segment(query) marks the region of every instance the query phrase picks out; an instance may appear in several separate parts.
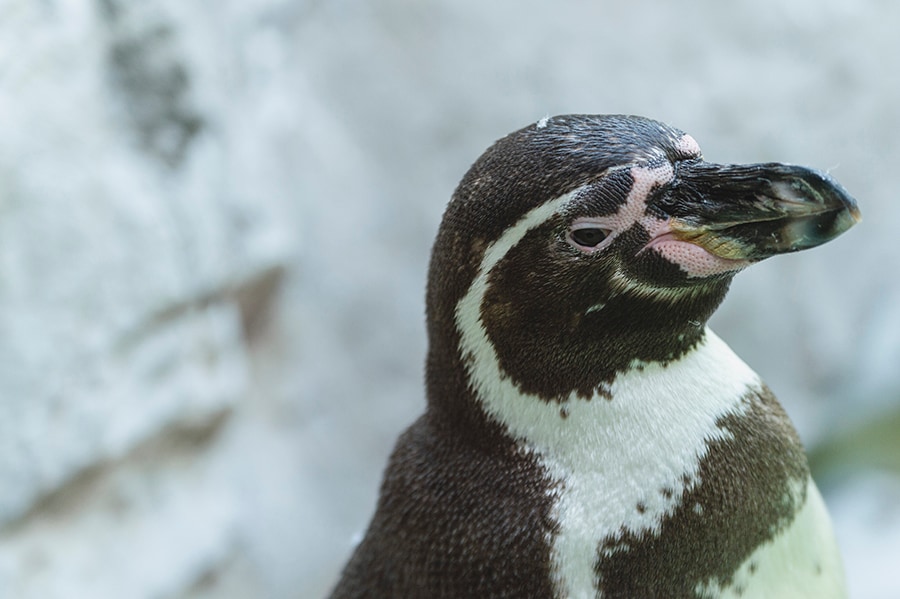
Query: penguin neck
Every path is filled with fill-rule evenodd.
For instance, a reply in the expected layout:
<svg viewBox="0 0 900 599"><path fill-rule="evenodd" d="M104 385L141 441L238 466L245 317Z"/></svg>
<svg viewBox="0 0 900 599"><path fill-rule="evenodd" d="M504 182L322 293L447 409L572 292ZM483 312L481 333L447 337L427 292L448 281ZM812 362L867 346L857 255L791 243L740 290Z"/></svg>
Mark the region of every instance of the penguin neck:
<svg viewBox="0 0 900 599"><path fill-rule="evenodd" d="M701 313L685 312L687 323L673 318L667 327L646 325L654 317L646 305L610 302L603 310L586 314L575 329L552 337L535 324L530 329L516 325L505 343L503 331L487 316L483 318L463 298L457 310L458 351L434 346L429 356L429 396L433 410L464 418L459 429L495 427L508 441L561 463L584 464L605 455L609 447L636 435L646 439L645 449L631 455L636 464L651 457L657 440L681 432L669 430L679 413L690 412L705 426L723 414L737 409L748 390L759 387L758 377L702 322L691 321ZM626 306L639 307L640 322L627 318ZM712 310L718 302L708 297ZM455 354L453 362L443 361Z"/></svg>
<svg viewBox="0 0 900 599"><path fill-rule="evenodd" d="M588 400L598 396L608 398L610 386L620 374L649 367L664 367L681 359L706 342L709 334L704 324L727 293L728 285L726 281L695 294L678 293L666 299L622 294L597 307L587 306L574 315L548 306L538 314L495 309L484 303L484 294L474 284L457 303L453 319L447 311L433 309L429 315L429 350L426 372L430 415L439 415L441 422L457 422L452 427L458 431L471 431L470 439L497 443L498 437L509 438L506 427L486 409L485 397L518 394L528 398L529 404L542 403L564 415L573 398Z"/></svg>
<svg viewBox="0 0 900 599"><path fill-rule="evenodd" d="M496 356L501 376L510 378L524 392L551 402L563 402L573 394L585 398L603 391L617 375L638 366L656 363L663 366L684 356L703 340L706 322L728 290L726 282L695 293L681 291L668 297L639 297L632 294L620 294L600 304L583 307L531 304L520 312L504 303L498 307L482 304L479 322L459 322L462 333L461 357L487 352L481 345L489 345Z"/></svg>

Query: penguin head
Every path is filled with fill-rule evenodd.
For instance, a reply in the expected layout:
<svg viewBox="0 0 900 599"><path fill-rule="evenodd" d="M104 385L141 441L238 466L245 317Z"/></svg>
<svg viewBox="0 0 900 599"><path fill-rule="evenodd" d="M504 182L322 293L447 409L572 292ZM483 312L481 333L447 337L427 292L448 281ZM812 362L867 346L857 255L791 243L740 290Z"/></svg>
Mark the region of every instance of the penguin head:
<svg viewBox="0 0 900 599"><path fill-rule="evenodd" d="M569 115L543 119L498 141L477 160L461 182L448 206L434 247L428 285L429 369L447 369L450 363L467 364L490 358L524 391L552 399L575 393L590 396L620 372L639 363L676 360L702 337L704 324L724 297L733 276L746 266L775 254L814 247L844 232L859 218L854 200L834 181L818 171L780 164L722 165L705 162L693 137L660 122L633 116Z"/></svg>

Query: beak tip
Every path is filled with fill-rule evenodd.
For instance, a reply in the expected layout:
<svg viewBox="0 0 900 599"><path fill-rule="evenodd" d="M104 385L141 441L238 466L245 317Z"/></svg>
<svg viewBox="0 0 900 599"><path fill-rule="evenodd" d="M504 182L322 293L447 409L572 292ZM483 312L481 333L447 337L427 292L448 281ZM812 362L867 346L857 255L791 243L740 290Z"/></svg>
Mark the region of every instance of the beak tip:
<svg viewBox="0 0 900 599"><path fill-rule="evenodd" d="M843 233L862 221L862 214L854 198L845 192L841 196L841 205L838 211L838 222L840 225L837 229L836 234Z"/></svg>

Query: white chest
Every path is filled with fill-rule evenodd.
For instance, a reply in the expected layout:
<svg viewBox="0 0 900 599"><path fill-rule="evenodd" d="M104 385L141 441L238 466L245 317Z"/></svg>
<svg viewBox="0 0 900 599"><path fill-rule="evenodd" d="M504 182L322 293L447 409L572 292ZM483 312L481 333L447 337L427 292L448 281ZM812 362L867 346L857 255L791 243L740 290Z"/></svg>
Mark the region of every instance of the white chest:
<svg viewBox="0 0 900 599"><path fill-rule="evenodd" d="M692 484L705 453L706 442L728 435L715 425L722 416L743 412L741 398L760 385L757 375L709 330L703 343L694 351L665 367L653 363L620 375L610 386L611 399L598 395L585 400L572 395L562 406L521 392L509 378L502 375L496 357L482 354L472 363L470 375L487 412L506 426L509 433L531 451L557 482L554 515L559 529L553 540L553 560L557 585L565 597L590 597L596 592L595 569L599 541L625 529L631 532L653 531L662 517L672 512L686 487ZM561 406L568 415L561 417Z"/></svg>
<svg viewBox="0 0 900 599"><path fill-rule="evenodd" d="M538 456L541 462L561 484L554 514L560 528L553 545L559 583L570 597L593 595L597 550L600 540L624 530L635 534L656 529L661 519L676 508L685 488L694 483L708 442L728 435L715 424L722 416L743 412L741 400L749 390L760 386L758 377L709 330L705 342L693 352L666 367L652 365L620 375L611 386L611 400L596 396L588 400L569 398L567 419L551 423L549 416L529 423L509 404L486 400L495 415Z"/></svg>

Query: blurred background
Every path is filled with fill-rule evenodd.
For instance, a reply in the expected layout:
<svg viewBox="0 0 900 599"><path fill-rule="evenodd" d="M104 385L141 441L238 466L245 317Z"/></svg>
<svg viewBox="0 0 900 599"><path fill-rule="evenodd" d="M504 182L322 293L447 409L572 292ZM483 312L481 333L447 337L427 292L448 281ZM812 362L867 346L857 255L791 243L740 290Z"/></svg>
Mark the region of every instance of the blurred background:
<svg viewBox="0 0 900 599"><path fill-rule="evenodd" d="M897 173L900 156L900 3L885 0L702 0L691 4L637 1L318 0L1 0L0 22L0 598L316 598L326 594L372 513L383 466L396 436L423 410L424 288L430 246L446 202L467 167L492 141L545 115L571 112L643 114L692 133L712 162L795 162L829 171L859 200L865 221L822 249L766 261L739 276L712 326L772 387L798 425L835 522L853 598L900 598L900 272Z"/></svg>

